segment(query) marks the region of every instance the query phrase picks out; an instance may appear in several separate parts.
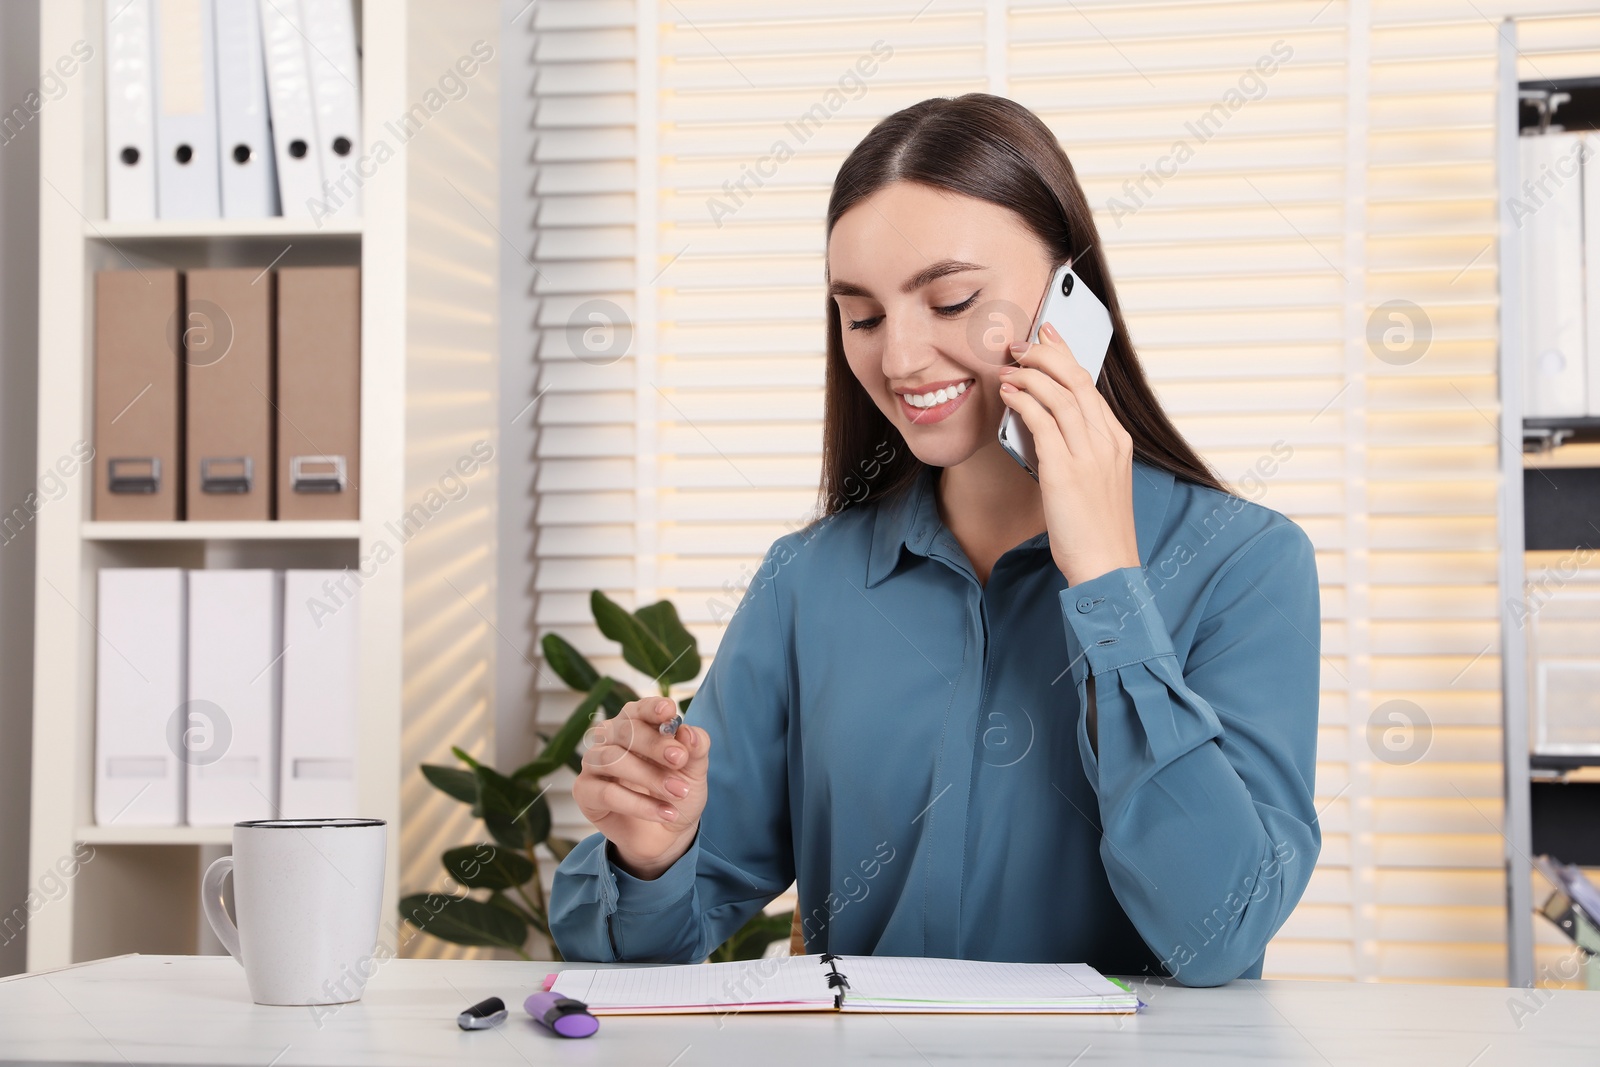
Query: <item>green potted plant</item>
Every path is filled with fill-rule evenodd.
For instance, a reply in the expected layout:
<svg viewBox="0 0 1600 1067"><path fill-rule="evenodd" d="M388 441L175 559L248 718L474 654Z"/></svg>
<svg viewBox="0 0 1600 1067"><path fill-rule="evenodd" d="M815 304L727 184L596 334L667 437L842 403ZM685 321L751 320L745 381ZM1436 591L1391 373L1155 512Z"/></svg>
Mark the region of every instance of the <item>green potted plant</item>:
<svg viewBox="0 0 1600 1067"><path fill-rule="evenodd" d="M459 748L451 749L464 766L421 765L421 773L436 788L471 807L473 815L482 820L490 840L445 850L440 860L449 877L466 891L459 894L414 893L400 901L401 918L425 932L455 944L504 948L530 960L527 944L535 933L544 940L553 959L561 956L549 932L548 911L536 848L542 843L559 862L577 843L551 834L551 815L542 780L564 766L581 771L580 744L597 711L610 718L639 696L628 684L598 672L578 650L557 634L547 634L541 643L546 660L562 681L585 696L566 722L553 734L540 734L543 744L535 759L506 775L481 763ZM672 602L663 600L630 613L596 589L591 595L591 609L601 633L620 644L624 662L653 680L662 696L672 697L671 686L694 680L702 667L696 639L682 624ZM791 928L792 911L777 915L757 914L709 956L712 961L755 958ZM679 698L679 708L686 712L693 696Z"/></svg>

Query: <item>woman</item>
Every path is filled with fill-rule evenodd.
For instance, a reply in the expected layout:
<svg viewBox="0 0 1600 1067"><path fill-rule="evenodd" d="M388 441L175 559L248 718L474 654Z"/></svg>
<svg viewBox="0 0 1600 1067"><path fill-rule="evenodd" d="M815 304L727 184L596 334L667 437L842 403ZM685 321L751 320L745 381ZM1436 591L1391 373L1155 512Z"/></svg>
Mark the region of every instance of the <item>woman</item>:
<svg viewBox="0 0 1600 1067"><path fill-rule="evenodd" d="M1321 844L1313 791L1319 681L1319 594L1312 544L1284 515L1229 493L1171 425L1142 374L1121 315L1089 208L1066 155L1037 116L1003 97L971 94L923 101L881 121L845 160L833 188L827 219L828 332L821 519L776 540L733 616L690 710L696 723L661 735L672 702L643 698L595 730L572 792L598 830L558 865L551 900L551 930L566 959L696 962L796 879L806 951L1089 963L1106 973L1168 975L1197 986L1260 975L1265 947L1304 891ZM1053 268L1067 261L1111 311L1116 330L1097 386L1051 329L1030 348L1026 332ZM1036 438L1038 482L996 444L1004 411L1016 411Z"/></svg>

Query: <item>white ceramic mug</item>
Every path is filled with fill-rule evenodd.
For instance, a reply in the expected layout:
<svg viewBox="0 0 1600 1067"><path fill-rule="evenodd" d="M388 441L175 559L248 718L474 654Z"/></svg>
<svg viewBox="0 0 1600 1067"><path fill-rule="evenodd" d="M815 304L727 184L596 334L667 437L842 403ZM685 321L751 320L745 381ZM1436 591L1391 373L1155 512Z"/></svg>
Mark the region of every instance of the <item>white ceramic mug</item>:
<svg viewBox="0 0 1600 1067"><path fill-rule="evenodd" d="M382 819L333 818L261 820L234 824L232 854L213 861L202 878L202 906L214 932L244 969L253 1001L270 1005L321 1005L358 1001L376 962L375 956L385 868L386 824ZM223 882L233 873L236 927L223 905Z"/></svg>

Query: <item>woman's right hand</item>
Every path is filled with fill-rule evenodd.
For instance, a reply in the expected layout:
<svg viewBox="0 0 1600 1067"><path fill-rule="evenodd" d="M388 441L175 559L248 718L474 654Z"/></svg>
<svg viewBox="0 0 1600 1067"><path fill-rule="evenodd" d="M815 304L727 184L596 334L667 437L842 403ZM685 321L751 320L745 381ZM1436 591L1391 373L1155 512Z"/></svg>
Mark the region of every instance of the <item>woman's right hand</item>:
<svg viewBox="0 0 1600 1067"><path fill-rule="evenodd" d="M679 708L670 698L654 697L628 702L615 717L590 728L585 737L590 742L572 791L581 813L608 838L623 869L636 877L653 880L687 852L697 832L706 797L706 783L710 737L704 730L683 723L672 737L659 733L658 725L671 719Z"/></svg>

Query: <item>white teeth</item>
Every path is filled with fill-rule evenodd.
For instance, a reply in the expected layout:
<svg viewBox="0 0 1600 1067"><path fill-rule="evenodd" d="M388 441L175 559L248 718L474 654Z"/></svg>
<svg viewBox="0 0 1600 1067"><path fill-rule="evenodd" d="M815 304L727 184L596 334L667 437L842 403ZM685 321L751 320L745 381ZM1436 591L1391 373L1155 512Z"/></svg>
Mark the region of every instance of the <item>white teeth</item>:
<svg viewBox="0 0 1600 1067"><path fill-rule="evenodd" d="M946 402L964 393L968 386L968 382L964 381L952 387L948 387L922 394L904 394L906 399L913 407L924 408L935 406Z"/></svg>

